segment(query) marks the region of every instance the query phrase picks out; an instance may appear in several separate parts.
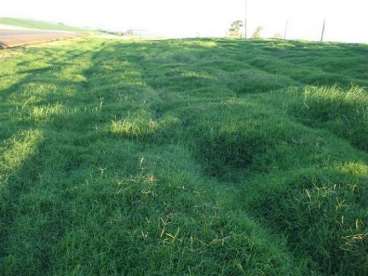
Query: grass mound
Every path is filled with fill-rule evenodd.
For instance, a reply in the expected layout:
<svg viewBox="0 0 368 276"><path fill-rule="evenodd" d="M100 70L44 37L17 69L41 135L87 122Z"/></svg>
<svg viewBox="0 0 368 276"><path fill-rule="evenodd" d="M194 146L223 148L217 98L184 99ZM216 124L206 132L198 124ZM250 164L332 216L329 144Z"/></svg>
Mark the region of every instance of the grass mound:
<svg viewBox="0 0 368 276"><path fill-rule="evenodd" d="M200 160L209 175L225 179L238 175L248 175L260 173L266 173L276 170L284 170L299 169L317 165L323 167L338 162L348 162L357 158L354 152L351 152L351 147L335 138L331 138L329 133L316 129L306 127L273 108L260 106L257 100L251 99L245 101L239 100L235 101L231 100L222 104L207 104L199 103L193 107L185 108L180 117L186 118L183 123L184 129L182 134L185 138L186 143L189 144L198 160Z"/></svg>
<svg viewBox="0 0 368 276"><path fill-rule="evenodd" d="M230 79L229 86L230 88L239 94L248 93L261 93L268 92L271 90L276 90L287 87L292 86L297 84L289 78L285 76L281 75L276 75L252 68L253 69L239 71L232 74Z"/></svg>
<svg viewBox="0 0 368 276"><path fill-rule="evenodd" d="M293 127L284 123L280 118L276 118L266 111L255 113L252 109L256 106L249 104L229 104L217 106L207 110L203 115L199 115L194 123L194 128L188 132L195 137L195 143L194 148L196 156L202 161L208 173L213 176L226 177L226 174L233 173L235 168L239 172L247 173L256 171L260 172L270 170L274 164L279 162L269 157L272 155L277 159L276 152L280 150L279 143L293 143L289 138L293 136ZM234 109L241 111L234 116Z"/></svg>
<svg viewBox="0 0 368 276"><path fill-rule="evenodd" d="M329 129L337 135L345 138L358 148L363 150L368 151L368 120L368 94L364 89L357 87L353 87L349 89L344 89L335 87L310 87L305 90L303 105L300 104L294 107L294 113L309 125L313 125L317 127Z"/></svg>
<svg viewBox="0 0 368 276"><path fill-rule="evenodd" d="M351 163L334 169L318 170L312 169L294 173L289 177L268 177L267 185L262 186L261 182L257 183L256 194L251 208L255 209L258 214L264 218L265 222L285 234L291 247L301 254L307 255L327 274L348 274L357 268L362 275L367 273L368 265L367 261L368 245L367 205L368 189L367 166L357 163Z"/></svg>

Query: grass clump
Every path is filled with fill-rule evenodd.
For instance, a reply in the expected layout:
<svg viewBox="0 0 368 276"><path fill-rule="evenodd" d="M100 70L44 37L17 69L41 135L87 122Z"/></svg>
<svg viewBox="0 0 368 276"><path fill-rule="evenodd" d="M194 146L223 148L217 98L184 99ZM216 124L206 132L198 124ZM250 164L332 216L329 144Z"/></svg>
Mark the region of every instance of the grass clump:
<svg viewBox="0 0 368 276"><path fill-rule="evenodd" d="M133 114L123 120L116 121L112 121L111 128L111 132L114 134L119 135L123 137L134 138L139 138L139 137L143 138L152 134L155 133L158 127L158 123L152 119L152 117L144 111L142 111Z"/></svg>

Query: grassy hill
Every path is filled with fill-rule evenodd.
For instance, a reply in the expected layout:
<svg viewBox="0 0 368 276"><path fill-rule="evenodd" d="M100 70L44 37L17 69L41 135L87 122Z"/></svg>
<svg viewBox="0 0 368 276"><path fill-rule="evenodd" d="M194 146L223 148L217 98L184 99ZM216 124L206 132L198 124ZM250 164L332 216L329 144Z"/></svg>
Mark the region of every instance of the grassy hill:
<svg viewBox="0 0 368 276"><path fill-rule="evenodd" d="M13 26L27 28L43 30L67 31L73 31L77 32L84 31L82 28L67 26L61 23L51 23L40 21L31 20L27 19L7 18L3 17L5 18L0 18L0 24Z"/></svg>
<svg viewBox="0 0 368 276"><path fill-rule="evenodd" d="M367 45L323 44L277 41L200 40L135 41L115 41L90 38L52 44L40 47L0 51L0 86L0 273L4 275L92 275L97 274L144 275L368 275L368 94Z"/></svg>

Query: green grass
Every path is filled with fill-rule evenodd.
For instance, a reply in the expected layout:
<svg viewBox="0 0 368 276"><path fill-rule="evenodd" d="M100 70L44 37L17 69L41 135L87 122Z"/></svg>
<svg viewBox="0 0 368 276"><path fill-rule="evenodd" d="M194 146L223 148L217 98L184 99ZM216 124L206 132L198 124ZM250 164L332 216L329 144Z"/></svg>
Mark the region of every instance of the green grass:
<svg viewBox="0 0 368 276"><path fill-rule="evenodd" d="M0 24L13 26L26 28L44 30L65 31L78 32L85 31L84 29L76 27L70 26L65 25L61 23L53 23L41 21L27 19L13 18L2 17L1 19L0 17Z"/></svg>
<svg viewBox="0 0 368 276"><path fill-rule="evenodd" d="M323 44L277 41L249 41L212 39L194 40L124 41L84 38L72 41L48 43L38 47L0 50L0 274L7 275L243 275L368 275L368 126L367 65L368 45Z"/></svg>

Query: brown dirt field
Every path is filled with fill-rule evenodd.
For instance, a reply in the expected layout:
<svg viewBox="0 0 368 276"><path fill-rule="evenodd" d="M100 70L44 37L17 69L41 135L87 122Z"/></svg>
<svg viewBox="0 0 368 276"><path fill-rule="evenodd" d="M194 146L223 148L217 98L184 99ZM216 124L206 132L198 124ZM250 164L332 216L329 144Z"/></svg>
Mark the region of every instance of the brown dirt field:
<svg viewBox="0 0 368 276"><path fill-rule="evenodd" d="M0 48L14 47L23 45L32 44L51 41L76 37L79 35L75 33L62 32L40 31L18 30L0 30Z"/></svg>

